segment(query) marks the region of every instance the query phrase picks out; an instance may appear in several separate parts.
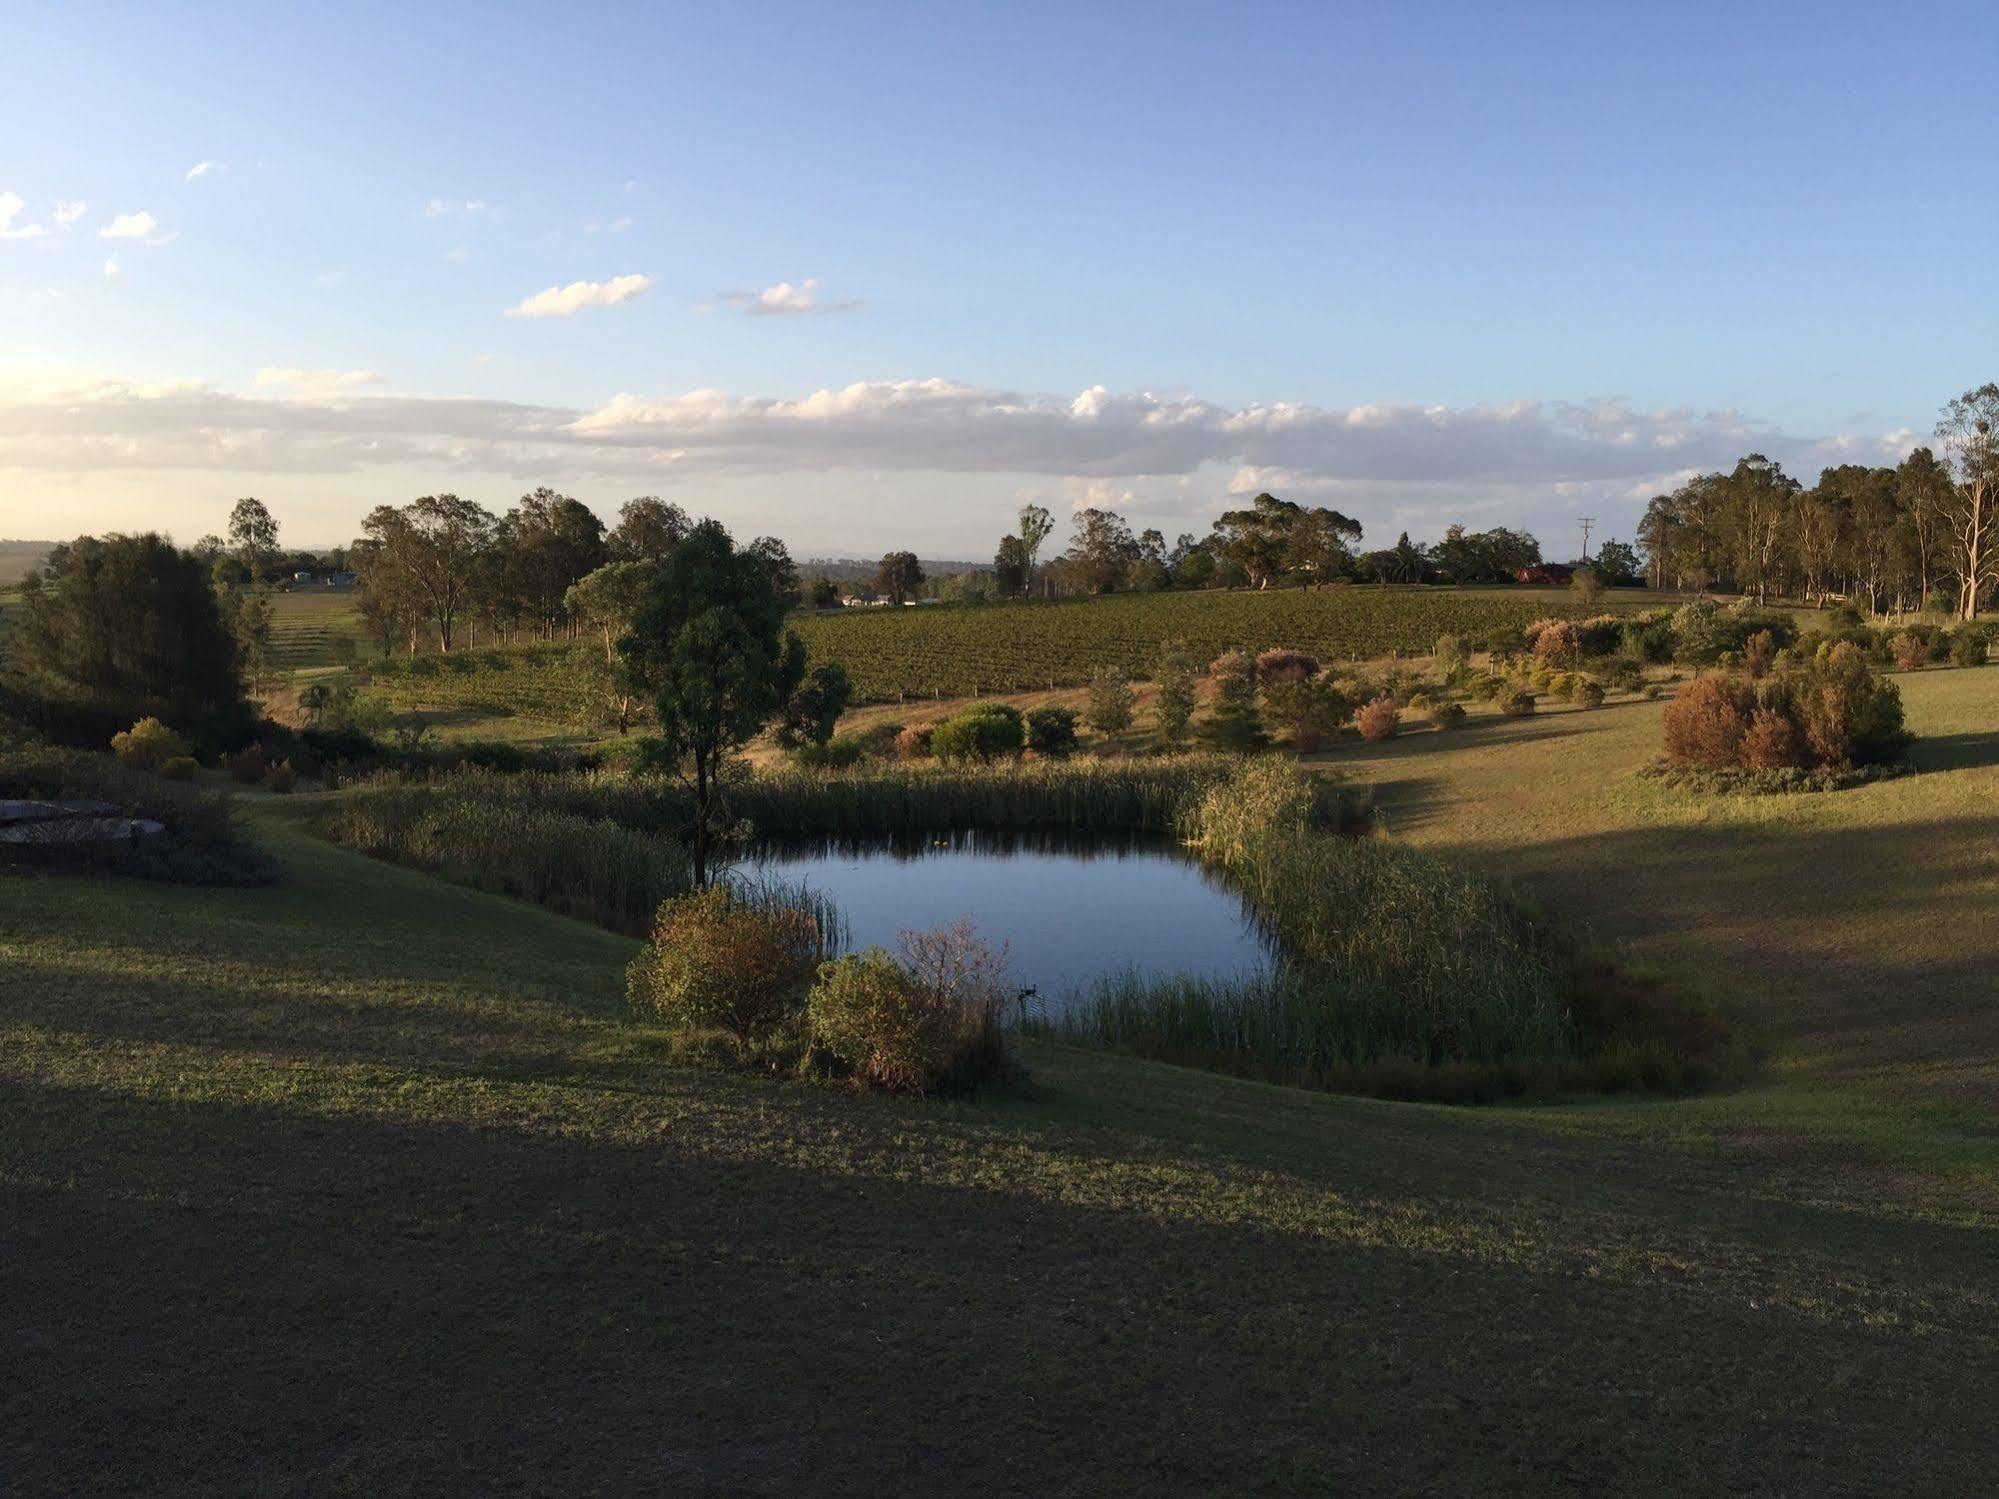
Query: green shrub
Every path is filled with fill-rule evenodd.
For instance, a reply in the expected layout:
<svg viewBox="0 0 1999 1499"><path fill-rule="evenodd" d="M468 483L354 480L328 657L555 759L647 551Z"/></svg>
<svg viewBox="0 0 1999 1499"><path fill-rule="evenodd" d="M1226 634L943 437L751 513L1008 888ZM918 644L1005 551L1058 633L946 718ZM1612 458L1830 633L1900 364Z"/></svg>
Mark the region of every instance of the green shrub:
<svg viewBox="0 0 1999 1499"><path fill-rule="evenodd" d="M1841 644L1801 668L1790 682L1791 706L1813 762L1824 766L1886 764L1901 758L1911 738L1903 728L1903 710L1898 687L1877 675L1859 649L1851 644Z"/></svg>
<svg viewBox="0 0 1999 1499"><path fill-rule="evenodd" d="M1675 642L1675 635L1671 616L1661 612L1649 611L1622 622L1620 629L1620 650L1624 654L1646 664L1663 664L1672 658Z"/></svg>
<svg viewBox="0 0 1999 1499"><path fill-rule="evenodd" d="M272 764L267 771L265 782L269 790L278 794L285 794L292 791L296 783L296 773L290 760L285 759Z"/></svg>
<svg viewBox="0 0 1999 1499"><path fill-rule="evenodd" d="M974 760L988 761L1019 754L1025 745L1025 723L1018 710L1004 704L978 703L962 710L936 726L931 741L931 751L938 758L950 761Z"/></svg>
<svg viewBox="0 0 1999 1499"><path fill-rule="evenodd" d="M189 756L191 750L186 741L157 718L149 716L136 721L130 729L114 735L111 741L111 749L121 762L134 768L157 770L168 761Z"/></svg>
<svg viewBox="0 0 1999 1499"><path fill-rule="evenodd" d="M1313 753L1352 716L1356 704L1348 682L1317 678L1281 678L1264 689L1264 705L1269 723L1288 735L1295 749L1302 753Z"/></svg>
<svg viewBox="0 0 1999 1499"><path fill-rule="evenodd" d="M838 735L824 742L815 741L809 738L798 739L791 757L795 763L810 768L845 768L857 764L864 756L867 746L862 737L854 735Z"/></svg>
<svg viewBox="0 0 1999 1499"><path fill-rule="evenodd" d="M1536 698L1534 694L1525 690L1508 689L1497 700L1499 709L1502 714L1515 717L1530 716L1536 712Z"/></svg>
<svg viewBox="0 0 1999 1499"><path fill-rule="evenodd" d="M198 762L191 756L183 755L170 758L161 763L158 773L165 779L176 781L188 781L194 779L198 768Z"/></svg>
<svg viewBox="0 0 1999 1499"><path fill-rule="evenodd" d="M1570 689L1569 700L1576 706L1587 709L1600 708L1604 703L1606 694L1602 684L1583 676L1577 676Z"/></svg>
<svg viewBox="0 0 1999 1499"><path fill-rule="evenodd" d="M1796 624L1788 614L1762 609L1747 600L1725 606L1708 599L1699 599L1683 606L1672 615L1673 660L1697 666L1714 665L1724 652L1742 653L1750 637L1767 631L1773 647L1787 646L1797 638Z"/></svg>
<svg viewBox="0 0 1999 1499"><path fill-rule="evenodd" d="M1247 752L1264 747L1268 741L1257 706L1254 662L1242 652L1230 651L1217 658L1209 669L1214 688L1213 712L1203 731L1211 742L1221 748L1236 752Z"/></svg>
<svg viewBox="0 0 1999 1499"><path fill-rule="evenodd" d="M1950 659L1959 666L1976 666L1987 663L1989 637L1985 627L1975 623L1969 623L1960 627L1950 642Z"/></svg>
<svg viewBox="0 0 1999 1499"><path fill-rule="evenodd" d="M1009 995L1005 980L1006 953L977 939L968 918L931 932L904 934L900 958L876 947L821 965L805 1006L813 1043L833 1058L860 1085L920 1094L963 1090L1000 1074L1006 1066L1001 1027Z"/></svg>
<svg viewBox="0 0 1999 1499"><path fill-rule="evenodd" d="M1106 737L1117 737L1129 730L1134 718L1134 694L1125 672L1115 667L1102 667L1092 674L1088 689L1084 717L1093 730Z"/></svg>
<svg viewBox="0 0 1999 1499"><path fill-rule="evenodd" d="M1197 662L1184 643L1175 641L1163 646L1153 670L1157 691L1154 701L1155 719L1160 737L1168 745L1177 744L1185 735L1197 703Z"/></svg>
<svg viewBox="0 0 1999 1499"><path fill-rule="evenodd" d="M687 1029L720 1029L745 1045L763 1042L802 1009L806 989L824 955L821 925L811 914L795 908L747 903L725 886L717 885L696 893L666 901L659 907L650 942L627 970L627 997L635 1016Z"/></svg>
<svg viewBox="0 0 1999 1499"><path fill-rule="evenodd" d="M1077 745L1077 715L1074 710L1063 706L1047 705L1031 709L1025 716L1026 743L1028 748L1043 756L1058 758L1072 753Z"/></svg>
<svg viewBox="0 0 1999 1499"><path fill-rule="evenodd" d="M1464 707L1456 702L1447 700L1434 703L1426 711L1428 719L1439 729L1446 730L1458 727L1465 721L1467 715Z"/></svg>
<svg viewBox="0 0 1999 1499"><path fill-rule="evenodd" d="M1447 678L1469 664L1470 654L1466 645L1458 636L1447 634L1439 637L1433 649L1433 658L1438 671Z"/></svg>

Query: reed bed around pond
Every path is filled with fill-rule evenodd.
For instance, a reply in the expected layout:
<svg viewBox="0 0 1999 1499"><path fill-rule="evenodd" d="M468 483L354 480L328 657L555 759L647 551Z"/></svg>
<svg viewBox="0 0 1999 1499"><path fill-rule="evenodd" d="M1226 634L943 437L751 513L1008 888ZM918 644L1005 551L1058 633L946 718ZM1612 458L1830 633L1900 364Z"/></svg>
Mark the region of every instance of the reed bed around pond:
<svg viewBox="0 0 1999 1499"><path fill-rule="evenodd" d="M762 836L880 837L965 830L1174 833L1241 892L1284 956L1269 976L1233 984L1115 974L1036 1027L1062 1039L1282 1082L1411 1096L1484 1097L1556 1086L1629 1086L1635 1070L1649 1080L1686 1074L1628 1007L1607 1027L1577 957L1482 877L1380 836L1339 836L1367 822L1366 794L1278 759L1195 755L1157 759L745 773L729 783L730 810ZM659 901L688 890L692 873L679 837L693 811L679 783L659 776L457 770L418 784L381 781L349 790L322 818L328 836L364 851L457 875L631 932L644 932ZM838 913L804 891L764 891L756 899L807 901L828 932L839 929ZM1588 1070L1608 1050L1635 1059L1628 1068Z"/></svg>

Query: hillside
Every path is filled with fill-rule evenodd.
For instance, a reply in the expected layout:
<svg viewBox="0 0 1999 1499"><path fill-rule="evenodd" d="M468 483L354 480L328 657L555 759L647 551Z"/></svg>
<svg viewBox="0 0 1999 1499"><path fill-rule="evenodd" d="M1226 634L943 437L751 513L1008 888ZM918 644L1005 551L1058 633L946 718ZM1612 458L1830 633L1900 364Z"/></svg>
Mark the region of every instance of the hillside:
<svg viewBox="0 0 1999 1499"><path fill-rule="evenodd" d="M37 566L54 544L46 541L0 540L0 587L16 582Z"/></svg>
<svg viewBox="0 0 1999 1499"><path fill-rule="evenodd" d="M1039 1044L1025 1092L958 1104L882 1098L676 1065L622 1021L621 974L635 944L534 908L329 848L302 832L308 799L246 798L287 873L273 889L203 890L122 880L17 880L0 934L0 1336L11 1351L0 1464L25 1490L144 1488L166 1469L187 1489L995 1492L1977 1492L1988 1482L1996 1172L1989 840L1999 669L1903 676L1924 773L1845 794L1718 806L1636 789L1629 775L1656 747L1660 705L1644 702L1406 739L1333 757L1379 784L1391 827L1427 846L1505 870L1567 917L1625 941L1663 975L1715 994L1771 1054L1742 1086L1703 1097L1474 1110L1340 1099Z"/></svg>

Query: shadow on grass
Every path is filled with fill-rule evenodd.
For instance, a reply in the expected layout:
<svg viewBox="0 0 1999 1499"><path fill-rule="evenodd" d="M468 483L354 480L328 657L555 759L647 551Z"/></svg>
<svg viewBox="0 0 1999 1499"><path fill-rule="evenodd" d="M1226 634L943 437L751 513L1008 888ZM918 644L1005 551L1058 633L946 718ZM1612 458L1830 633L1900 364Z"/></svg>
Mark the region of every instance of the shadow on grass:
<svg viewBox="0 0 1999 1499"><path fill-rule="evenodd" d="M1468 1490L1505 1471L1618 1490L1943 1486L1969 1492L1987 1474L1983 1390L1963 1375L1990 1351L1959 1305L1986 1263L1984 1237L1918 1226L1894 1247L1817 1239L1806 1213L1775 1243L1662 1273L1627 1243L1636 1223L1591 1224L1543 1263L1496 1218L1411 1236L1391 1208L1257 1192L1227 1200L1229 1223L1192 1221L1136 1174L1123 1201L1062 1202L1058 1183L945 1184L841 1169L836 1140L826 1163L762 1157L777 1141L613 1143L464 1122L396 1122L218 1102L190 1105L31 1085L11 1090L0 1230L0 1321L10 1350L0 1462L24 1491L144 1486L166 1470L189 1488L540 1492L567 1488L782 1494L952 1488L973 1472L994 1492L1308 1490L1336 1484ZM1798 1368L1852 1368L1869 1376L1826 1382L1801 1405ZM1781 1409L1784 1441L1741 1442ZM1912 1336L1903 1319L1935 1304L1941 1324Z"/></svg>

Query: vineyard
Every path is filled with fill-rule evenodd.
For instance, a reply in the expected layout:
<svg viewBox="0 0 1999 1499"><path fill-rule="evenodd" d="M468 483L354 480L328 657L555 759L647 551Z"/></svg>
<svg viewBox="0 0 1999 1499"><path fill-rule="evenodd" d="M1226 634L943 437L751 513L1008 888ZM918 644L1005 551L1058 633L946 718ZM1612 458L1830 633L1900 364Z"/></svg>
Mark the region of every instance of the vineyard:
<svg viewBox="0 0 1999 1499"><path fill-rule="evenodd" d="M1183 640L1203 662L1231 649L1294 648L1329 661L1429 651L1440 634L1454 634L1474 641L1542 617L1631 608L1650 600L1615 593L1590 609L1564 591L1515 588L1346 588L1309 591L1132 594L1044 603L856 610L803 616L794 622L812 660L841 663L854 683L857 701L885 701L907 695L948 696L1079 685L1101 666L1116 666L1143 678L1166 641Z"/></svg>
<svg viewBox="0 0 1999 1499"><path fill-rule="evenodd" d="M464 650L448 655L395 656L369 664L370 693L392 711L402 713L448 710L526 719L577 730L598 730L616 724L616 708L601 645L589 642Z"/></svg>
<svg viewBox="0 0 1999 1499"><path fill-rule="evenodd" d="M354 656L366 655L369 651L352 591L288 591L272 596L271 663L284 671L335 665L342 651L335 643L343 639L351 643Z"/></svg>

